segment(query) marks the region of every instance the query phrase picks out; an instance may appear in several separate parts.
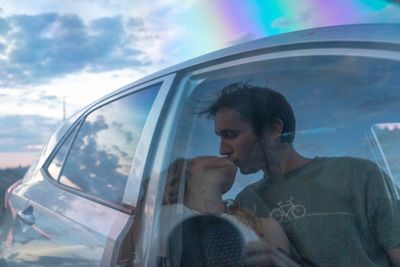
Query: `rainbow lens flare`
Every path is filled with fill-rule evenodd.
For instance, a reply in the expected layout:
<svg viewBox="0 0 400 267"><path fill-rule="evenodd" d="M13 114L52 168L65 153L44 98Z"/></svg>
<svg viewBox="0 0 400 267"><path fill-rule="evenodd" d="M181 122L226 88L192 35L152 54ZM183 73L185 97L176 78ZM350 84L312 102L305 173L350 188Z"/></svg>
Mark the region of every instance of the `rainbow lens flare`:
<svg viewBox="0 0 400 267"><path fill-rule="evenodd" d="M196 2L193 8L194 12L190 12L182 19L188 28L196 31L189 33L194 39L192 44L202 50L208 51L217 49L231 44L292 31L310 28L346 24L388 22L400 22L400 6L392 1L378 0L205 0Z"/></svg>

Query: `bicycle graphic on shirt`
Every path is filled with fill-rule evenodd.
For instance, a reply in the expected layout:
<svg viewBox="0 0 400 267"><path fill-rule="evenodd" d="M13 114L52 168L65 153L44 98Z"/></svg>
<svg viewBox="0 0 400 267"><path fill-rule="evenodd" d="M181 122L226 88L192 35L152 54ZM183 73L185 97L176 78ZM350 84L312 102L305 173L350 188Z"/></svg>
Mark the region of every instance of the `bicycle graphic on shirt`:
<svg viewBox="0 0 400 267"><path fill-rule="evenodd" d="M306 214L306 207L300 204L294 204L293 201L293 197L288 198L290 199L285 203L283 205L281 201L277 203L278 207L273 209L272 210L269 215L271 217L275 219L279 222L284 222L293 220L302 217Z"/></svg>

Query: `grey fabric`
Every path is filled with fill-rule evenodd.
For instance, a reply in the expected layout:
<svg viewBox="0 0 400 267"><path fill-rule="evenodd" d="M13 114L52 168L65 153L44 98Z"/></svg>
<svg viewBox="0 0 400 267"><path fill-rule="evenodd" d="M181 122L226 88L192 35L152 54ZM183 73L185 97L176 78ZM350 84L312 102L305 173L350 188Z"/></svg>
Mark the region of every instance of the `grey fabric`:
<svg viewBox="0 0 400 267"><path fill-rule="evenodd" d="M303 167L284 176L274 177L268 177L245 188L237 197L238 203L248 203L255 200L256 207L252 209L259 216L269 216L275 218L282 226L294 246L306 262L312 262L319 266L390 266L385 250L400 246L400 208L397 189L389 177L385 174L372 162L360 159L345 157L338 158L316 158Z"/></svg>

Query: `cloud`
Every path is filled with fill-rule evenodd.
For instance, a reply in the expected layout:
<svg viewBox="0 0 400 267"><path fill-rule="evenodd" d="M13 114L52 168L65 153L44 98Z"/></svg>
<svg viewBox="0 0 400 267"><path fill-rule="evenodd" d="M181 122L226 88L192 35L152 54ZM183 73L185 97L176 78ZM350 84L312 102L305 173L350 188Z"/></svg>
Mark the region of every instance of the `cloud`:
<svg viewBox="0 0 400 267"><path fill-rule="evenodd" d="M17 114L22 115L43 115L48 117L50 116L60 118L62 117L62 110L63 96L57 96L43 90L12 90L2 89L0 96L0 114L5 115Z"/></svg>
<svg viewBox="0 0 400 267"><path fill-rule="evenodd" d="M0 116L0 152L19 152L26 151L27 147L30 150L37 150L40 148L39 144L45 144L60 122L60 121L41 116L19 116L15 115L13 116Z"/></svg>
<svg viewBox="0 0 400 267"><path fill-rule="evenodd" d="M400 6L395 4L391 4L384 8L375 12L372 12L368 14L363 18L363 22L366 23L373 23L379 21L377 22L384 23L397 23L399 22L400 14ZM391 2L395 2L393 1L388 1Z"/></svg>
<svg viewBox="0 0 400 267"><path fill-rule="evenodd" d="M64 76L68 74L84 71L94 72L107 71L132 67L138 68L146 66L152 63L144 51L137 49L136 43L138 39L137 33L143 31L144 24L140 19L119 16L98 18L85 23L79 16L72 14L49 13L36 15L15 15L0 19L0 87L6 87L27 84L38 84L48 82L51 78ZM6 42L1 42L2 38Z"/></svg>
<svg viewBox="0 0 400 267"><path fill-rule="evenodd" d="M4 43L0 43L0 53L4 52L6 48L6 45Z"/></svg>
<svg viewBox="0 0 400 267"><path fill-rule="evenodd" d="M298 28L295 26L299 25L303 25L305 26L313 23L313 22L316 18L317 13L316 13L314 8L303 8L305 9L299 12L298 13L298 14L290 16L291 17L285 16L276 18L276 19L271 22L271 27L274 28L282 28L288 30L292 28Z"/></svg>
<svg viewBox="0 0 400 267"><path fill-rule="evenodd" d="M97 73L93 72L84 72L69 74L65 76L52 79L49 83L37 85L23 85L13 88L0 88L0 115L37 115L61 119L63 116L63 99L65 99L66 116L68 117L97 99L125 85L134 81L152 71L150 67L118 70Z"/></svg>
<svg viewBox="0 0 400 267"><path fill-rule="evenodd" d="M278 28L284 27L288 27L295 23L295 21L285 17L280 17L276 19L271 23L272 28L273 27Z"/></svg>
<svg viewBox="0 0 400 267"><path fill-rule="evenodd" d="M43 100L50 101L59 101L58 97L53 95L44 95L40 98Z"/></svg>
<svg viewBox="0 0 400 267"><path fill-rule="evenodd" d="M9 26L6 20L0 17L0 34L4 34L5 33L9 30Z"/></svg>

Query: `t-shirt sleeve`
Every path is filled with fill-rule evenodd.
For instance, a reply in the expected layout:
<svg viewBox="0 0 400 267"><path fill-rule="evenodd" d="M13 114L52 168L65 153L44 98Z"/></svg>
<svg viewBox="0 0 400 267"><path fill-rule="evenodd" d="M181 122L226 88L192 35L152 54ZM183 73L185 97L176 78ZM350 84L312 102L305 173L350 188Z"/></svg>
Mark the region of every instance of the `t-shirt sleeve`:
<svg viewBox="0 0 400 267"><path fill-rule="evenodd" d="M245 209L255 214L259 217L268 217L270 211L267 206L261 192L254 187L256 186L248 186L236 196L235 200L237 201L240 207L240 208Z"/></svg>
<svg viewBox="0 0 400 267"><path fill-rule="evenodd" d="M372 232L378 245L386 250L400 246L400 207L399 190L392 179L374 164L373 164L367 174L365 197L368 220Z"/></svg>

